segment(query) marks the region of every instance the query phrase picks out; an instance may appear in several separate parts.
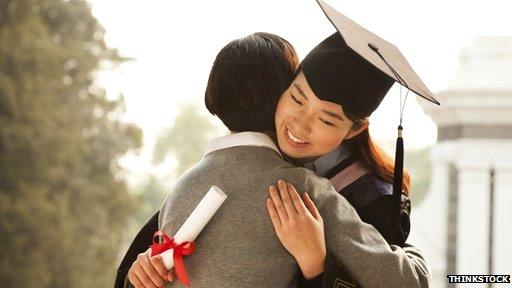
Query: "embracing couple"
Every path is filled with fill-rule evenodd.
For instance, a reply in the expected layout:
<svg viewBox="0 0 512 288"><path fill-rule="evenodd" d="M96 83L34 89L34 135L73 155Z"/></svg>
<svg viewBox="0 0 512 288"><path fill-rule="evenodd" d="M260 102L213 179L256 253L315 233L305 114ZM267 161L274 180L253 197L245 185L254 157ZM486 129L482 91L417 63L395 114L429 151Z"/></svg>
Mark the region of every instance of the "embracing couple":
<svg viewBox="0 0 512 288"><path fill-rule="evenodd" d="M158 229L173 236L212 185L220 187L228 198L196 240L197 250L184 260L193 287L429 287L430 277L427 263L418 249L405 243L410 229L409 176L404 170L401 199L398 204L393 197L393 163L391 158L373 142L368 132L369 118L395 81L351 49L340 33L336 32L314 48L300 64L293 46L278 36L266 33L255 33L229 43L218 53L210 73L205 95L206 108L222 120L231 134L212 140L208 145L202 159L180 178L165 200L158 216L158 227L149 223L145 229L149 238ZM165 269L159 256L150 257L150 250L139 254L128 273L128 280L136 287L162 287L166 284L176 288L179 284L172 272Z"/></svg>

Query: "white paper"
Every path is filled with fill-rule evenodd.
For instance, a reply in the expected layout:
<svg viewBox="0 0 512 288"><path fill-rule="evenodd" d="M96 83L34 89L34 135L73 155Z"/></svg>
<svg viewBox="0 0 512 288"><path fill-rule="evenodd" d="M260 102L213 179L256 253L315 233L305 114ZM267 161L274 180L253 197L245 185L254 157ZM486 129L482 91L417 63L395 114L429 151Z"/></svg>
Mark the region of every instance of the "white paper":
<svg viewBox="0 0 512 288"><path fill-rule="evenodd" d="M175 243L179 244L186 241L194 241L223 203L227 197L225 193L221 189L216 186L212 186L184 223L177 233L175 234L174 239ZM160 254L164 264L168 271L174 267L173 256L173 250L171 249Z"/></svg>

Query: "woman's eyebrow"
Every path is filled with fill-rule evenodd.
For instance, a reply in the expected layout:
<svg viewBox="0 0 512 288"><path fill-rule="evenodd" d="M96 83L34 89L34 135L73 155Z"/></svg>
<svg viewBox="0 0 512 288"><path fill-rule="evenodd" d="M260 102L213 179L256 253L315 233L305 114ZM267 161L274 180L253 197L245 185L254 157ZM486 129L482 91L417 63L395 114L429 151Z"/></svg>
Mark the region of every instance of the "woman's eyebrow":
<svg viewBox="0 0 512 288"><path fill-rule="evenodd" d="M307 100L308 100L307 96L305 94L298 84L294 83L293 85L299 92L299 94Z"/></svg>
<svg viewBox="0 0 512 288"><path fill-rule="evenodd" d="M344 119L338 114L337 113L326 110L323 110L321 111L329 115L330 116L331 116L340 120L340 121L344 121Z"/></svg>

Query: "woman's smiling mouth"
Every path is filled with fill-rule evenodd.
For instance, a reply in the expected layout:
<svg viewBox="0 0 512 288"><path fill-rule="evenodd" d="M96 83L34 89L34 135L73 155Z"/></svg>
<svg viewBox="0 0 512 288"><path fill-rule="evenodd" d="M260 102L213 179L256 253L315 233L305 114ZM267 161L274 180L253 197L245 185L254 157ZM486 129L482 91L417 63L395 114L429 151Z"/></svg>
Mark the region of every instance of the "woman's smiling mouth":
<svg viewBox="0 0 512 288"><path fill-rule="evenodd" d="M285 128L285 136L288 141L292 146L299 147L303 147L309 143L303 140L296 136L286 127Z"/></svg>

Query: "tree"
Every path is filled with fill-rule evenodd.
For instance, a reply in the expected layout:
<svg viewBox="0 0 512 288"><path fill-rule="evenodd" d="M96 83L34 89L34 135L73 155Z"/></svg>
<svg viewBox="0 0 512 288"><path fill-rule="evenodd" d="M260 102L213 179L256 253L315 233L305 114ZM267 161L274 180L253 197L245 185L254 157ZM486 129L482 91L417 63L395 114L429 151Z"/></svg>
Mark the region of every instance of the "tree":
<svg viewBox="0 0 512 288"><path fill-rule="evenodd" d="M104 90L94 84L94 74L102 63L118 64L124 60L116 51L107 47L103 39L104 30L93 16L86 2L77 0L0 0L0 244L0 283L5 287L104 287L112 285L121 233L134 202L124 181L116 176L120 169L116 160L130 149L137 149L141 144L141 131L136 126L119 121L124 111L122 99L107 101Z"/></svg>
<svg viewBox="0 0 512 288"><path fill-rule="evenodd" d="M164 161L168 154L174 155L178 163L177 170L179 176L181 174L201 159L208 141L215 136L217 132L208 118L200 114L197 107L191 103L182 107L180 113L176 118L174 124L161 134L155 146L153 157L153 163L158 164Z"/></svg>

